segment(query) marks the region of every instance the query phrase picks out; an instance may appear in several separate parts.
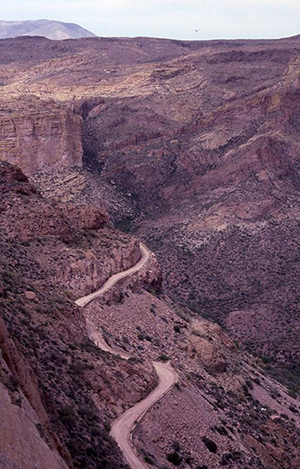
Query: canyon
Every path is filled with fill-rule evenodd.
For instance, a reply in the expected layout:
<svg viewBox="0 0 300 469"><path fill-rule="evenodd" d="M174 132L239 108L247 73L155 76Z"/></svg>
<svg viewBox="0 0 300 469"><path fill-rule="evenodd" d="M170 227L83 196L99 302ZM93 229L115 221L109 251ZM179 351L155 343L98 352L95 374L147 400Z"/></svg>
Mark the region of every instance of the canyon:
<svg viewBox="0 0 300 469"><path fill-rule="evenodd" d="M222 467L286 469L299 468L300 405L299 400L299 223L299 68L300 36L280 40L230 41L181 41L144 38L91 38L57 41L34 36L0 40L0 205L1 257L0 388L1 410L5 408L0 436L0 461L4 468L126 468L125 452L114 441L113 425L155 393L160 380L152 363L173 368L179 379L163 398L152 405L132 429L131 442L141 467L211 469Z"/></svg>

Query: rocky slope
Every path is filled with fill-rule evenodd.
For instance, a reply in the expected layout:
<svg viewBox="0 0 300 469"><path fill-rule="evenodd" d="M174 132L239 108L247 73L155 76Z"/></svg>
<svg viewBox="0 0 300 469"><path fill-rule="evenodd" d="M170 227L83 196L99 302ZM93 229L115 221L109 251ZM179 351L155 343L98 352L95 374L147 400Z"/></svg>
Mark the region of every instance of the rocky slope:
<svg viewBox="0 0 300 469"><path fill-rule="evenodd" d="M1 317L0 330L1 367L0 379L1 383L1 467L47 467L51 468L78 467L94 468L99 467L125 467L116 446L108 436L109 422L120 410L142 398L155 384L155 377L149 363L139 364L127 363L111 357L94 347L87 337L84 316L71 300L73 291L85 293L96 287L101 279L136 262L136 241L109 228L106 216L100 213L87 219L88 211L72 208L64 216L65 208L43 199L20 170L5 163L0 164L1 214L1 252L0 274ZM74 263L70 269L70 257ZM57 271L53 268L54 264L58 265Z"/></svg>
<svg viewBox="0 0 300 469"><path fill-rule="evenodd" d="M141 456L149 465L156 467L175 467L196 468L200 467L219 468L225 466L240 468L248 467L259 468L267 467L282 468L297 467L299 455L292 445L297 445L299 421L299 401L290 397L282 387L264 376L262 371L251 359L241 356L234 342L216 325L192 315L188 308L178 308L160 293L126 290L123 286L117 285L122 294L120 303L107 304L107 298L97 299L85 307L85 314L102 333L107 343L114 349L129 353L135 360L148 359L171 361L179 375L179 384L147 413L144 419L136 427L133 441ZM285 439L288 434L293 435L292 440Z"/></svg>
<svg viewBox="0 0 300 469"><path fill-rule="evenodd" d="M74 306L74 299L98 287L96 280L105 279L114 272L124 270L137 262L136 240L110 227L106 216L95 209L64 205L43 198L18 168L2 162L0 166L1 212L1 281L0 285L1 305L0 340L1 358L0 381L0 400L5 405L0 433L2 466L6 469L26 463L28 467L71 468L126 467L116 446L108 435L111 421L150 392L157 383L151 364L152 359L172 362L180 378L177 387L160 402L156 404L135 429L134 443L142 458L153 467L218 468L225 465L238 468L250 467L297 468L300 462L296 448L299 444L299 402L291 397L283 387L265 377L252 358L241 355L233 341L218 326L198 317L188 308L176 305L161 292L159 269L154 254L138 274L121 281L102 297L95 300L83 309ZM101 351L88 340L84 318L89 319L113 348L128 352L132 357L128 362Z"/></svg>

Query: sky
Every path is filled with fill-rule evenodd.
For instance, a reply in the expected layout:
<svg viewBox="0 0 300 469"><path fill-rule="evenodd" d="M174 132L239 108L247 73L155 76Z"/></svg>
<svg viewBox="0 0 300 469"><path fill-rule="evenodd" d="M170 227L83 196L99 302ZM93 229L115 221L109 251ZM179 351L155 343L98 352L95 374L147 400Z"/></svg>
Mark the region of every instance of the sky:
<svg viewBox="0 0 300 469"><path fill-rule="evenodd" d="M127 36L134 37L139 36L158 37L195 40L228 38L275 38L286 37L300 34L300 0L22 0L0 0L0 20L16 21L20 20L47 19L76 23L100 36Z"/></svg>

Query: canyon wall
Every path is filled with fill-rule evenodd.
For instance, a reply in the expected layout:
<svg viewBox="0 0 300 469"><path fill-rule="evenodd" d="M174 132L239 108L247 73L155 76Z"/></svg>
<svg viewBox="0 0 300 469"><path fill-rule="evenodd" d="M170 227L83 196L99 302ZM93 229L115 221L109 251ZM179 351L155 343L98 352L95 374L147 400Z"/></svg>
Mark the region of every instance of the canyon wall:
<svg viewBox="0 0 300 469"><path fill-rule="evenodd" d="M19 111L10 113L0 114L0 159L5 160L20 167L25 174L29 175L37 171L49 169L55 167L62 167L81 166L82 160L81 125L82 120L80 116L76 115L68 108L65 109L57 107L53 108L46 103L42 109L38 109L31 113Z"/></svg>

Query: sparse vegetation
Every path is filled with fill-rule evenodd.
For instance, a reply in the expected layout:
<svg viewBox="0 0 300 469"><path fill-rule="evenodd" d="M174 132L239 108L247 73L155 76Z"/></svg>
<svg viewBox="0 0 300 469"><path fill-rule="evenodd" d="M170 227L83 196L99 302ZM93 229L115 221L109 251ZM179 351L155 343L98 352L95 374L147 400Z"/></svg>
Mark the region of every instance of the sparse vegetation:
<svg viewBox="0 0 300 469"><path fill-rule="evenodd" d="M166 354L162 353L163 354L159 355L158 360L165 362L169 361L170 360L170 356L169 358Z"/></svg>

